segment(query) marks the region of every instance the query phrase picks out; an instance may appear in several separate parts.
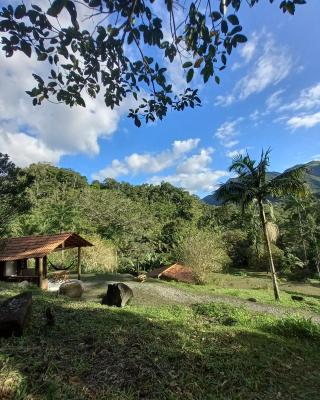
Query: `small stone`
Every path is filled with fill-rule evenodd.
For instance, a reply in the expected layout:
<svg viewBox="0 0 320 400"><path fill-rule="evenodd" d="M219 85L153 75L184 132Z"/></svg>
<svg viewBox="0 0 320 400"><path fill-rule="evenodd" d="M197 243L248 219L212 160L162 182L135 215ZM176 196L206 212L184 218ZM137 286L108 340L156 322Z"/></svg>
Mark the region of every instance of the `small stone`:
<svg viewBox="0 0 320 400"><path fill-rule="evenodd" d="M227 317L227 319L226 317L222 323L224 325L229 326L233 326L237 324L237 320L233 319L235 318Z"/></svg>
<svg viewBox="0 0 320 400"><path fill-rule="evenodd" d="M296 295L293 295L291 296L292 300L297 301L303 301L304 299L304 297Z"/></svg>
<svg viewBox="0 0 320 400"><path fill-rule="evenodd" d="M258 301L254 298L248 298L247 300L251 302L256 302Z"/></svg>
<svg viewBox="0 0 320 400"><path fill-rule="evenodd" d="M61 284L59 288L59 294L64 295L71 298L81 298L82 295L84 291L84 287L82 281L76 279L72 279Z"/></svg>
<svg viewBox="0 0 320 400"><path fill-rule="evenodd" d="M125 284L121 283L116 283L114 284L108 284L108 287L107 292L103 297L101 303L103 305L122 307L123 307L130 301L133 296L133 292L131 288Z"/></svg>

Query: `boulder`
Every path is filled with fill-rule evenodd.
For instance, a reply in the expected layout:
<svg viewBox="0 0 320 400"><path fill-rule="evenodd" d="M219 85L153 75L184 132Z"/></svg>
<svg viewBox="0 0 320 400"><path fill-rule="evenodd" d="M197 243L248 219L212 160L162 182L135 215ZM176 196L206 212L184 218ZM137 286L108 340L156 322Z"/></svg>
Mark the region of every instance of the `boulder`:
<svg viewBox="0 0 320 400"><path fill-rule="evenodd" d="M10 298L1 303L0 308L0 336L3 337L17 336L21 336L27 323L29 317L31 313L32 299L32 294L28 292L25 292Z"/></svg>
<svg viewBox="0 0 320 400"><path fill-rule="evenodd" d="M84 287L82 281L76 279L72 279L61 284L59 288L59 294L64 295L71 298L81 298L82 295L84 291Z"/></svg>
<svg viewBox="0 0 320 400"><path fill-rule="evenodd" d="M113 284L108 284L108 287L107 292L103 297L101 303L101 304L111 306L124 307L130 300L133 296L133 292L131 288L125 284L123 283L115 283Z"/></svg>

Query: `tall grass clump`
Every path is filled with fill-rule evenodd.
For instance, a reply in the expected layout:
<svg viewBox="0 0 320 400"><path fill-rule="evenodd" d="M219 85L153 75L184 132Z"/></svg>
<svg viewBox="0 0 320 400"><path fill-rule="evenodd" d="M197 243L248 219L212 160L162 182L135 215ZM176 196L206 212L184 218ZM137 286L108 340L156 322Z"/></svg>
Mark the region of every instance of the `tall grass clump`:
<svg viewBox="0 0 320 400"><path fill-rule="evenodd" d="M189 267L192 268L195 273L199 283L207 283L210 277L210 274L214 272L221 272L226 271L230 263L230 259L227 253L226 247L220 235L211 233L206 231L195 231L186 236L179 244L177 251L177 257L180 262Z"/></svg>
<svg viewBox="0 0 320 400"><path fill-rule="evenodd" d="M267 331L286 337L290 338L309 339L319 341L320 339L320 326L312 321L313 320L298 315L294 315L285 317L275 320L271 324L270 322L263 327L263 330Z"/></svg>

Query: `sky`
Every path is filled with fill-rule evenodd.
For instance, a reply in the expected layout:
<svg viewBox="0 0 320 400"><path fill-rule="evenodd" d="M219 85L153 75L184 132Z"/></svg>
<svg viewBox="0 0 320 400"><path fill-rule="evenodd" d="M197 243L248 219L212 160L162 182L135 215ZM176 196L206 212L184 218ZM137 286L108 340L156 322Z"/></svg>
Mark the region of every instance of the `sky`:
<svg viewBox="0 0 320 400"><path fill-rule="evenodd" d="M217 186L229 178L228 167L235 155L246 151L255 158L259 157L262 148L272 147L270 170L280 172L296 164L320 159L320 32L318 0L308 0L308 4L298 7L295 17L283 13L278 9L279 0L272 5L264 0L253 8L244 7L239 16L240 21L248 38L248 42L237 49L229 59L227 69L220 74L221 82L219 86L212 81L205 85L196 79L194 84L199 88L202 107L181 112L172 112L163 120L137 128L127 116L130 99L115 110L106 109L102 99L93 100L87 99L87 109L47 103L39 107L34 107L25 91L33 87L32 72L43 72L39 63L20 54L6 60L0 50L0 152L7 153L17 165L23 167L35 162L47 162L66 168L71 168L88 177L89 181L96 179L103 180L108 177L134 184L169 182L201 197L212 193ZM178 91L186 85L182 70L176 63L167 66L169 77ZM0 0L0 5L8 4L6 0Z"/></svg>

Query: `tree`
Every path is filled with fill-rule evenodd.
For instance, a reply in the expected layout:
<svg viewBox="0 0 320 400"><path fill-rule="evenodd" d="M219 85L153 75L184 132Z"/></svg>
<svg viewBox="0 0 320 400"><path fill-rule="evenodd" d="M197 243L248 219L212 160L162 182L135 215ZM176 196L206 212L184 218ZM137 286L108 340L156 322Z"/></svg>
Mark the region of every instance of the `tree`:
<svg viewBox="0 0 320 400"><path fill-rule="evenodd" d="M0 235L8 232L8 225L16 215L25 211L31 206L26 195L26 190L31 183L31 177L21 169L15 166L14 162L11 162L8 155L0 153Z"/></svg>
<svg viewBox="0 0 320 400"><path fill-rule="evenodd" d="M139 127L142 119L154 121L157 117L162 119L170 109L180 111L200 104L197 90L187 87L183 93L174 93L171 82L167 82L166 63L162 65L157 60L172 62L176 60L181 63L182 69L186 74L186 80L188 84L198 72L205 84L212 78L217 83L221 82L218 73L226 68L227 58L235 47L247 41L238 17L238 12L243 3L251 7L255 6L260 0L208 0L202 5L201 0L183 2L170 0L165 0L163 6L154 0L136 0L132 1L114 0L52 0L48 9L43 10L37 4L27 8L23 3L15 7L8 5L0 10L0 31L2 35L2 48L8 58L20 50L29 57L34 53L40 62L49 64L50 73L48 78L34 74L37 86L27 93L33 98L33 105L39 105L45 100L55 100L71 106L76 105L85 106L85 94L94 99L102 88L106 106L113 108L118 105L127 97L132 95L137 102L136 107L130 109L129 115ZM281 11L294 14L296 5L305 4L306 0L279 0Z"/></svg>
<svg viewBox="0 0 320 400"><path fill-rule="evenodd" d="M268 231L268 223L265 211L265 205L268 198L297 193L303 194L305 191L305 186L302 177L304 170L303 168L296 168L279 175L274 178L268 179L267 171L269 164L269 160L270 148L266 152L262 151L260 159L258 163L247 154L245 156L239 155L234 158L229 169L230 172L234 171L238 174L238 178L230 180L219 188L216 193L216 198L224 202L232 202L240 204L243 210L256 201L258 206L260 219L266 246L268 253L269 262L275 297L276 301L280 299L276 273L272 253L270 237Z"/></svg>

